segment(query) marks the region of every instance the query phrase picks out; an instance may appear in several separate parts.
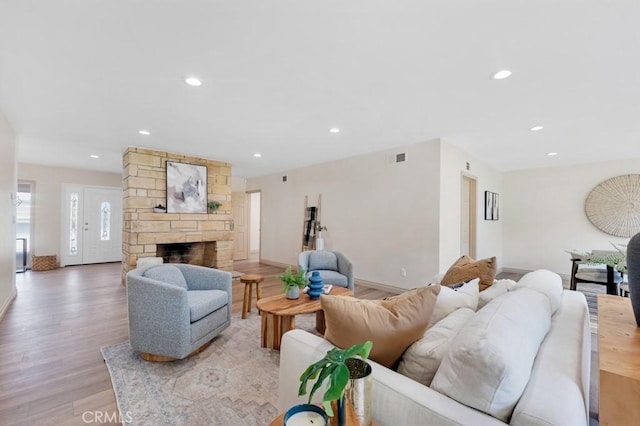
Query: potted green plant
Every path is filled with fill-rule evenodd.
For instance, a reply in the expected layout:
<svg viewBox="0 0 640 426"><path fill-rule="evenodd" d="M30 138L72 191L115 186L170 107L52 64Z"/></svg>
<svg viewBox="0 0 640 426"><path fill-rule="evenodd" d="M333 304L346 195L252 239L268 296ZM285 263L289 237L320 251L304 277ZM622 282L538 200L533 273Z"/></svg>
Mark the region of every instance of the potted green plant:
<svg viewBox="0 0 640 426"><path fill-rule="evenodd" d="M293 271L290 265L283 274L277 276L283 283L283 290L287 295L286 297L289 299L295 299L299 298L299 293L300 289L305 287L307 283L307 279L305 276L305 269L301 269L295 273L291 272Z"/></svg>
<svg viewBox="0 0 640 426"><path fill-rule="evenodd" d="M219 202L214 200L213 201L209 201L207 204L208 209L209 213L214 212L223 204Z"/></svg>
<svg viewBox="0 0 640 426"><path fill-rule="evenodd" d="M328 415L333 416L334 414L331 405L331 401L342 401L345 391L347 385L351 379L360 379L369 376L371 371L371 366L362 360L367 359L373 345L372 341L367 341L345 349L334 348L328 351L324 358L309 366L300 377L300 385L298 395L301 396L307 394L307 385L310 380L316 380L309 394L308 402L311 403L314 394L327 379L329 380L328 386L324 394L322 403Z"/></svg>

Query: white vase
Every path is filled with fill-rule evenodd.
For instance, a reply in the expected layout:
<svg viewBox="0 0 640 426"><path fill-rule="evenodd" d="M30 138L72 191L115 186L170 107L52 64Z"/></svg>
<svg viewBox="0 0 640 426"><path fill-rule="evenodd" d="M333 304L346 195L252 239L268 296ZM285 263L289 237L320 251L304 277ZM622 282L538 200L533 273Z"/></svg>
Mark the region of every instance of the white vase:
<svg viewBox="0 0 640 426"><path fill-rule="evenodd" d="M288 289L286 293L286 298L291 300L300 298L299 297L299 292L300 290L298 286L293 286Z"/></svg>
<svg viewBox="0 0 640 426"><path fill-rule="evenodd" d="M316 240L316 250L323 250L324 248L324 241L322 237L322 231L320 231Z"/></svg>

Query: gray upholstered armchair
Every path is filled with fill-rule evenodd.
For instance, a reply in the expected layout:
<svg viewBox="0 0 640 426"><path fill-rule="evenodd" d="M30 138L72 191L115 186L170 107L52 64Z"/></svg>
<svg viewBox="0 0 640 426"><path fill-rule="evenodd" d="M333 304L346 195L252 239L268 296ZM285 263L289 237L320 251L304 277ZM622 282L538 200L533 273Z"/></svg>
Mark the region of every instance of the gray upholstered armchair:
<svg viewBox="0 0 640 426"><path fill-rule="evenodd" d="M336 251L320 250L312 251L304 251L299 254L298 261L298 268L304 268L308 279L313 271L318 271L323 280L323 283L348 288L354 294L354 279L352 263L341 253Z"/></svg>
<svg viewBox="0 0 640 426"><path fill-rule="evenodd" d="M140 352L144 359L156 361L166 361L184 358L205 348L207 344L230 324L232 294L231 273L199 266L183 264L164 264L147 268L135 269L126 274L130 342L133 349Z"/></svg>

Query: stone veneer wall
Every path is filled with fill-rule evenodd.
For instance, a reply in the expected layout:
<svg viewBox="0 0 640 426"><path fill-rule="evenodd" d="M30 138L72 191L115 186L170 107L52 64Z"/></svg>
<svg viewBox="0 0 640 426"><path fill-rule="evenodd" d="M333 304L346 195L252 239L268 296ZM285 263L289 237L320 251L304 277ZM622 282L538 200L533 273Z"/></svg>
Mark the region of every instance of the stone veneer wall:
<svg viewBox="0 0 640 426"><path fill-rule="evenodd" d="M200 242L208 242L215 241L215 251L208 265L220 269L231 271L233 266L233 221L231 201L231 164L223 162L182 155L139 148L128 147L123 156L123 268L122 283L125 284L125 276L128 271L135 268L139 257L156 257L157 244ZM166 161L171 161L206 166L207 172L208 200L220 201L223 205L213 214L156 213L152 210L157 204L167 205L166 194Z"/></svg>

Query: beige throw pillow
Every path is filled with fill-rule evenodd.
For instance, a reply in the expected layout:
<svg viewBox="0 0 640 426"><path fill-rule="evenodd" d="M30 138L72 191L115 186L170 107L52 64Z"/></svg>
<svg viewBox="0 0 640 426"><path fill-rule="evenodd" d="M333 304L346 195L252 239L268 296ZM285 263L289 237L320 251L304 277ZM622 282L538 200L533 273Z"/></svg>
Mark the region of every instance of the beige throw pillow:
<svg viewBox="0 0 640 426"><path fill-rule="evenodd" d="M497 264L496 257L489 258L476 261L465 255L458 259L449 269L444 276L440 283L442 285L451 285L476 278L480 278L479 286L481 292L493 284L497 270Z"/></svg>
<svg viewBox="0 0 640 426"><path fill-rule="evenodd" d="M430 319L440 288L437 284L427 286L408 291L397 296L381 300L364 300L343 296L322 295L320 301L325 315L326 327L325 338L337 347L345 348L369 340L373 341L373 347L368 358L392 369L399 360L406 348L423 336Z"/></svg>

